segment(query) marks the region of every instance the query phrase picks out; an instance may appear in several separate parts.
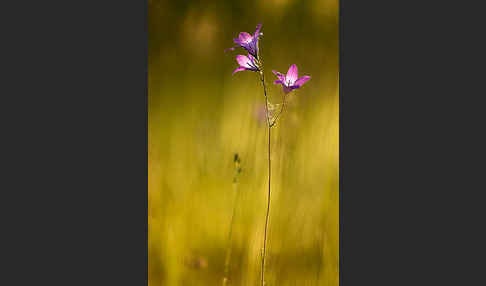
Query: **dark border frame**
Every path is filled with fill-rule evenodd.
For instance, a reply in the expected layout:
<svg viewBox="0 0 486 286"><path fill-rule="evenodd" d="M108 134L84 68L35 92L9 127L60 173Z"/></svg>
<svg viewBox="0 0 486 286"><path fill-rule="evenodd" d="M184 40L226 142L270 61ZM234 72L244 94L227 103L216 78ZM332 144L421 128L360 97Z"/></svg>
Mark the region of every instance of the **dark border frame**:
<svg viewBox="0 0 486 286"><path fill-rule="evenodd" d="M343 284L343 142L342 138L343 118L343 66L342 62L343 56L343 4L344 0L339 0L339 44L339 58L338 56L339 66L338 74L339 80L339 285L342 286Z"/></svg>

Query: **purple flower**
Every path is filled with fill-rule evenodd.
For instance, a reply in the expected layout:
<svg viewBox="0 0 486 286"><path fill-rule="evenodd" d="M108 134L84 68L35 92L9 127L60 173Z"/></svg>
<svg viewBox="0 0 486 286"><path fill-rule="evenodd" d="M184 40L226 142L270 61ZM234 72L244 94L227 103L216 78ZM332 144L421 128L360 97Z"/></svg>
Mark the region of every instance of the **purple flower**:
<svg viewBox="0 0 486 286"><path fill-rule="evenodd" d="M248 56L241 55L237 55L236 58L237 61L240 66L233 71L233 74L240 71L247 70L253 71L257 71L259 70L258 65L255 58L250 54L248 54Z"/></svg>
<svg viewBox="0 0 486 286"><path fill-rule="evenodd" d="M303 76L299 78L298 77L298 71L297 67L294 63L293 65L291 65L286 75L284 75L281 73L274 70L272 72L280 79L275 81L274 80L274 84L281 84L283 88L285 95L294 89L295 89L299 88L312 77L308 76Z"/></svg>
<svg viewBox="0 0 486 286"><path fill-rule="evenodd" d="M254 34L252 35L246 32L241 32L238 37L234 39L234 41L237 45L231 48L227 49L228 50L233 50L238 47L241 47L248 51L248 52L256 58L258 58L258 40L260 35L262 35L260 31L262 24L258 24L258 25Z"/></svg>

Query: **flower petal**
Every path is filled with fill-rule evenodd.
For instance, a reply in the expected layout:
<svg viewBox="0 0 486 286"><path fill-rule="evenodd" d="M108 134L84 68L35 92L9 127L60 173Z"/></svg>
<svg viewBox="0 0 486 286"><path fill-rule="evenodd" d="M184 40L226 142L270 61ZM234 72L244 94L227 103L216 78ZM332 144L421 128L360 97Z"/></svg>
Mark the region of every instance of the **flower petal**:
<svg viewBox="0 0 486 286"><path fill-rule="evenodd" d="M239 39L240 43L249 43L253 38L249 33L245 32L241 32L239 35Z"/></svg>
<svg viewBox="0 0 486 286"><path fill-rule="evenodd" d="M256 37L260 36L260 31L262 26L261 22L260 24L258 24L255 32L253 37L255 38Z"/></svg>
<svg viewBox="0 0 486 286"><path fill-rule="evenodd" d="M284 80L285 82L285 76L281 73L274 70L271 71L279 78L279 80L283 82Z"/></svg>
<svg viewBox="0 0 486 286"><path fill-rule="evenodd" d="M251 67L249 63L250 63L250 59L246 56L242 55L237 55L236 58L236 60L241 67L251 68L249 67Z"/></svg>
<svg viewBox="0 0 486 286"><path fill-rule="evenodd" d="M232 73L233 76L236 72L242 71L247 69L243 67L239 67L235 69Z"/></svg>
<svg viewBox="0 0 486 286"><path fill-rule="evenodd" d="M284 84L283 81L279 80L275 80L274 83L275 84Z"/></svg>
<svg viewBox="0 0 486 286"><path fill-rule="evenodd" d="M309 76L303 76L299 78L295 81L294 85L300 87L312 77Z"/></svg>
<svg viewBox="0 0 486 286"><path fill-rule="evenodd" d="M288 86L294 85L294 82L297 80L298 76L298 70L296 65L294 64L292 65L291 65L286 75L285 82L286 82Z"/></svg>
<svg viewBox="0 0 486 286"><path fill-rule="evenodd" d="M247 50L252 54L256 56L257 56L258 52L257 41L258 43L258 38L254 38L248 45L248 46Z"/></svg>
<svg viewBox="0 0 486 286"><path fill-rule="evenodd" d="M249 53L248 52L248 56L247 56L249 60L248 64L252 69L253 67L255 71L256 70L258 69L258 65L256 60L254 56L253 56Z"/></svg>

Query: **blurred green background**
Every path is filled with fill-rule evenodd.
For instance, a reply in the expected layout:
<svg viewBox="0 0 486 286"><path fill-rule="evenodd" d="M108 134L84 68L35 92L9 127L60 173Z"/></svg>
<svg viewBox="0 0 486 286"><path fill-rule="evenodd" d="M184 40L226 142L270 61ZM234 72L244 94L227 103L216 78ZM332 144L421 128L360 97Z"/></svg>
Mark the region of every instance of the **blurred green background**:
<svg viewBox="0 0 486 286"><path fill-rule="evenodd" d="M237 66L235 54L247 54L241 50L224 53L225 49L233 46L233 38L243 31L253 34L258 23L263 23L260 47L265 63L265 74L271 103L281 103L282 88L271 83L277 78L271 73L272 69L285 73L292 63L299 67L299 76L311 74L312 78L302 88L290 93L287 111L272 132L272 194L268 240L266 276L267 285L339 285L339 141L338 0L302 1L282 0L260 1L169 1L149 0L149 123L149 285L222 285L227 250L231 250L227 285L258 285L266 206L267 174L267 131L261 114L264 101L262 89L256 73L246 71L230 75ZM236 175L234 159L235 152L241 157L241 173ZM227 238L234 209L232 240Z"/></svg>

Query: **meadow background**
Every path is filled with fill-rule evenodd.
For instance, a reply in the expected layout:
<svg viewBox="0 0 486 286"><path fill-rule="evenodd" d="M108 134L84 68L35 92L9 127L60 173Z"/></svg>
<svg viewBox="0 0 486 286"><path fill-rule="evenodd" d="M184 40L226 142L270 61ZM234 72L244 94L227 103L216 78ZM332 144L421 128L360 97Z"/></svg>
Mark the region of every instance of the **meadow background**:
<svg viewBox="0 0 486 286"><path fill-rule="evenodd" d="M266 277L267 285L339 285L339 141L338 0L299 1L295 0L239 1L171 1L149 0L149 69L148 73L149 107L149 195L149 285L222 285L226 251L232 249L228 285L259 285L260 261L266 209L267 169L267 132L262 111L264 97L257 74L246 71L230 75L237 66L235 54L246 54L240 50L224 54L225 49L233 46L233 40L242 30L253 34L258 23L263 23L260 47L265 63L265 73L271 103L281 103L282 87L271 84L276 78L271 72L272 68L285 73L291 64L297 64L300 75L311 75L312 79L290 95L288 109L272 132L272 195L268 239ZM235 152L241 157L241 173L236 173L234 159ZM229 244L228 235L234 206L233 238Z"/></svg>

